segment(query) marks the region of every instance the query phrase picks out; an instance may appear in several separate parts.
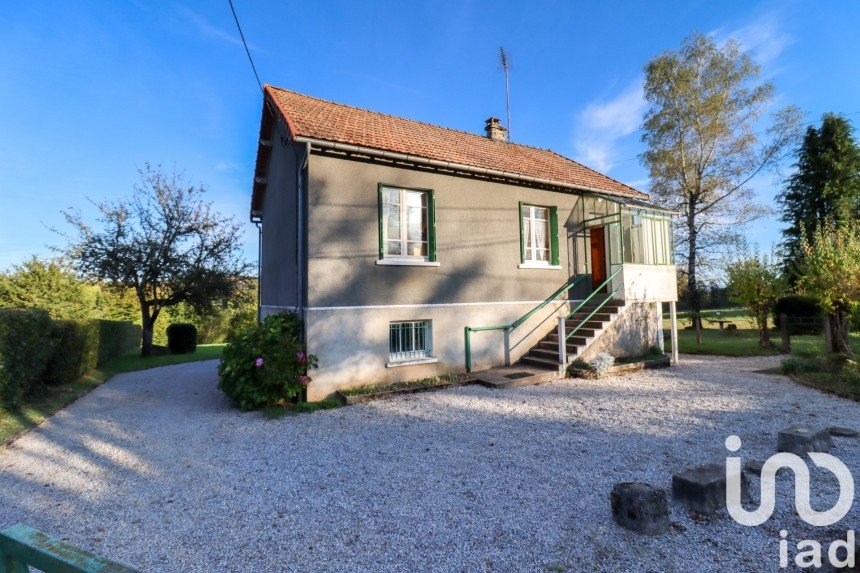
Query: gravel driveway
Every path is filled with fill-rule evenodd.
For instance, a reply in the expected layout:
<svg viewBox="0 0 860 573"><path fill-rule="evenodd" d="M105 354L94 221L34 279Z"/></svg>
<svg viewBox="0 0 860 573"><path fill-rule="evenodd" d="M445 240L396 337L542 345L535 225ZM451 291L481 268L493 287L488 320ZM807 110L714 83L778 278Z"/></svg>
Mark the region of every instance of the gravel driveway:
<svg viewBox="0 0 860 573"><path fill-rule="evenodd" d="M146 571L192 572L239 571L778 571L779 529L787 529L792 545L805 538L833 541L848 528L860 529L860 502L837 527L808 527L794 515L791 493L778 495L776 515L761 528L737 526L726 514L702 520L673 505L671 532L657 538L640 537L613 525L608 492L616 481L644 481L669 489L673 471L725 457L724 439L733 432L743 438L742 456L765 458L773 452L778 430L794 423L860 426L860 405L801 387L782 377L752 372L778 363L774 358L733 359L687 356L679 367L593 381L573 380L503 391L470 386L270 421L260 415L232 410L217 389L216 363L211 361L118 375L10 446L0 457L0 527L21 522ZM836 499L835 479L824 471L813 470L813 507L826 510ZM837 437L835 452L860 479L860 440ZM791 474L778 481L779 492L791 492Z"/></svg>

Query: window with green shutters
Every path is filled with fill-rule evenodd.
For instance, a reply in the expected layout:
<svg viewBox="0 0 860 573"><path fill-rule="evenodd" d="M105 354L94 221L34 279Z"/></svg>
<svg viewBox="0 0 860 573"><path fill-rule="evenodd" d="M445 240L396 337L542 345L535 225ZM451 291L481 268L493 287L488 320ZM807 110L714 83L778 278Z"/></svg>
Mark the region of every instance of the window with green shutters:
<svg viewBox="0 0 860 573"><path fill-rule="evenodd" d="M379 260L389 259L408 261L412 260L436 262L435 207L435 194L433 190L423 189L414 189L378 184Z"/></svg>
<svg viewBox="0 0 860 573"><path fill-rule="evenodd" d="M557 207L537 206L519 202L520 218L520 262L525 265L544 266L557 266L559 262L558 227Z"/></svg>

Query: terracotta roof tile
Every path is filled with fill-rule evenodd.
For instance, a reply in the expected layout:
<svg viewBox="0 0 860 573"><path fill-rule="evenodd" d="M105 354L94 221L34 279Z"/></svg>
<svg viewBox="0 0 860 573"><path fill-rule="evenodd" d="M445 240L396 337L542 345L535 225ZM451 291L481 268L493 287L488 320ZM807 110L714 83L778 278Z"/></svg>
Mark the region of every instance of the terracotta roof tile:
<svg viewBox="0 0 860 573"><path fill-rule="evenodd" d="M389 151L430 159L501 171L548 180L562 184L594 189L642 198L648 195L581 164L549 150L501 141L495 141L483 136L332 102L272 86L266 84L265 92L289 126L293 136L304 137Z"/></svg>

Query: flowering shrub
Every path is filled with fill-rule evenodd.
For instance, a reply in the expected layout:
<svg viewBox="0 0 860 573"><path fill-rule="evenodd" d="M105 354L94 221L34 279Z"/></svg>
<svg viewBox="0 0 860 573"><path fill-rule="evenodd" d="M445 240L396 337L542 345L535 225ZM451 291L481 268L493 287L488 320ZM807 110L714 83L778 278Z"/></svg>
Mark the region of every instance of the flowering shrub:
<svg viewBox="0 0 860 573"><path fill-rule="evenodd" d="M606 353L598 353L589 363L590 368L599 376L606 374L611 369L614 364L615 360L612 356Z"/></svg>
<svg viewBox="0 0 860 573"><path fill-rule="evenodd" d="M317 356L307 354L300 340L302 325L301 320L291 313L268 316L263 322L233 337L225 348L219 368L220 381L218 387L237 403L242 410L250 410L277 405L283 405L301 400L302 391L311 380L307 371L318 366Z"/></svg>

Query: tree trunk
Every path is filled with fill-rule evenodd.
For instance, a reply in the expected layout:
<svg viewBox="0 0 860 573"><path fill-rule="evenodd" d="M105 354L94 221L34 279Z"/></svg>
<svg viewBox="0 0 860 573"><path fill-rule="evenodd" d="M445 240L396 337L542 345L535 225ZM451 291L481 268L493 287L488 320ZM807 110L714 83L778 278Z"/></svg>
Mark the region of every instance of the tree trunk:
<svg viewBox="0 0 860 573"><path fill-rule="evenodd" d="M696 329L698 333L702 326L701 319L701 300L698 286L696 269L697 249L697 245L695 227L695 219L690 215L687 222L689 238L687 288L691 311L693 319L693 325Z"/></svg>
<svg viewBox="0 0 860 573"><path fill-rule="evenodd" d="M770 339L770 335L767 323L767 319L768 315L764 314L763 318L761 312L757 317L758 326L760 338L759 343L761 348L767 349L773 347Z"/></svg>
<svg viewBox="0 0 860 573"><path fill-rule="evenodd" d="M833 352L832 332L831 323L831 315L825 314L823 317L824 353L829 354Z"/></svg>
<svg viewBox="0 0 860 573"><path fill-rule="evenodd" d="M153 347L153 326L151 322L142 326L142 333L141 356L144 357L148 357L152 355Z"/></svg>
<svg viewBox="0 0 860 573"><path fill-rule="evenodd" d="M850 355L852 354L851 349L848 343L847 326L847 321L843 313L839 310L837 310L832 317L831 323L834 352L838 352Z"/></svg>
<svg viewBox="0 0 860 573"><path fill-rule="evenodd" d="M141 301L141 321L142 329L141 352L141 357L148 357L152 355L153 349L153 336L154 318L151 314L149 305Z"/></svg>

